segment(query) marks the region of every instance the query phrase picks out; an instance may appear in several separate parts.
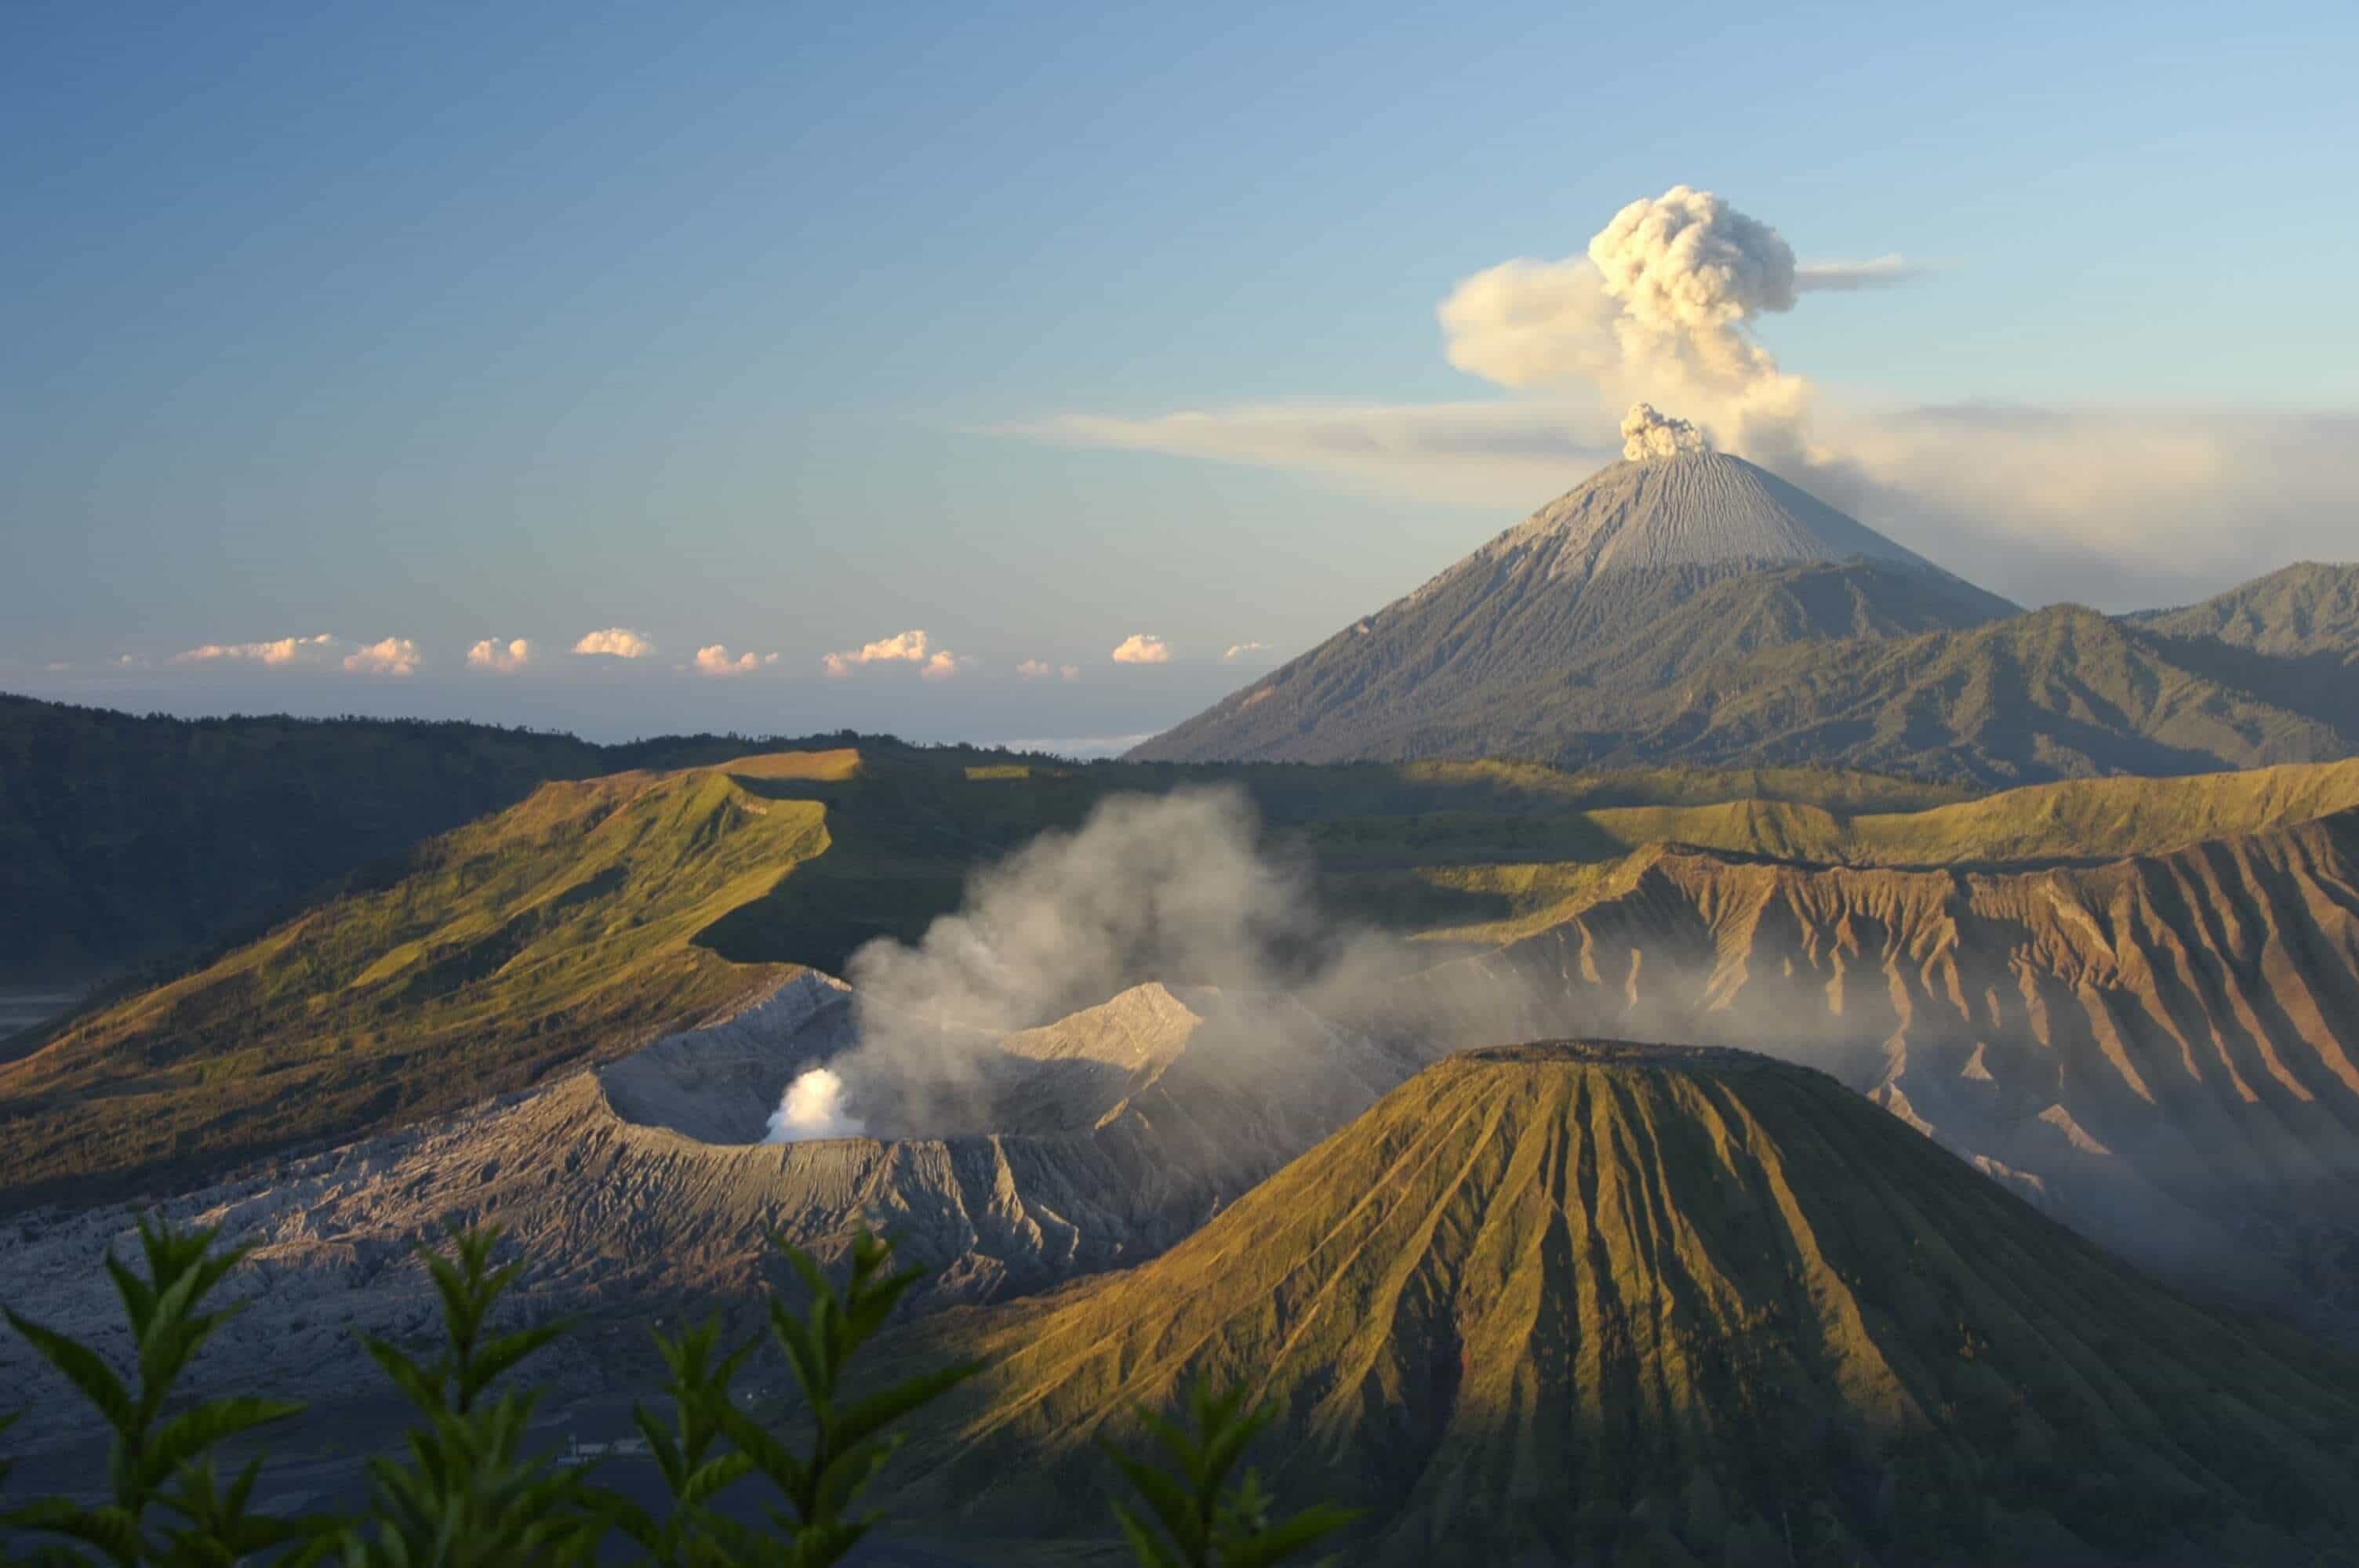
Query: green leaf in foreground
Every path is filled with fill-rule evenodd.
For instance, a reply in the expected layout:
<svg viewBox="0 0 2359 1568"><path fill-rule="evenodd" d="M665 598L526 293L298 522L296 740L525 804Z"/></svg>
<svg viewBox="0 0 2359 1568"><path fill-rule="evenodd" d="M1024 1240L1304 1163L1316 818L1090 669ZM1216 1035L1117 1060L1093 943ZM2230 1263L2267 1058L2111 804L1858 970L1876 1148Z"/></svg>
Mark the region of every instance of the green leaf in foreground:
<svg viewBox="0 0 2359 1568"><path fill-rule="evenodd" d="M1169 1463L1162 1466L1103 1444L1100 1445L1146 1504L1144 1509L1118 1498L1112 1505L1125 1539L1143 1568L1263 1568L1292 1559L1353 1521L1358 1513L1323 1502L1278 1521L1270 1519L1271 1500L1256 1473L1249 1468L1230 1484L1247 1446L1277 1415L1272 1404L1246 1410L1242 1387L1215 1395L1206 1379L1198 1377L1186 1394L1186 1424L1141 1406L1137 1414Z"/></svg>

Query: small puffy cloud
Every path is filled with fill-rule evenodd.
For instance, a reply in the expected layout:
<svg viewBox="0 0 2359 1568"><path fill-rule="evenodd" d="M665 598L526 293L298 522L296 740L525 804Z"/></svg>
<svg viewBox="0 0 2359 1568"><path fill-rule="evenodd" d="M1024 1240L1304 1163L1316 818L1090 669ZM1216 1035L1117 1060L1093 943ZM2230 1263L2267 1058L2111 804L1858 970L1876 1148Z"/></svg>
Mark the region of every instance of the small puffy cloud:
<svg viewBox="0 0 2359 1568"><path fill-rule="evenodd" d="M865 643L860 649L827 654L821 660L823 669L830 676L843 676L858 666L882 663L909 663L920 665L920 674L929 678L940 678L955 674L962 661L959 656L932 646L924 629L914 629Z"/></svg>
<svg viewBox="0 0 2359 1568"><path fill-rule="evenodd" d="M127 668L136 665L139 662L136 655L127 653L117 655L113 662L116 666Z"/></svg>
<svg viewBox="0 0 2359 1568"><path fill-rule="evenodd" d="M1046 677L1055 673L1051 665L1044 661L1027 658L1017 665L1016 669L1019 675L1027 678Z"/></svg>
<svg viewBox="0 0 2359 1568"><path fill-rule="evenodd" d="M378 642L363 645L342 659L342 668L348 672L405 677L414 674L421 660L419 645L410 638L388 637Z"/></svg>
<svg viewBox="0 0 2359 1568"><path fill-rule="evenodd" d="M573 645L572 652L577 654L607 656L634 660L650 656L656 650L653 643L636 631L621 627L609 627L586 633Z"/></svg>
<svg viewBox="0 0 2359 1568"><path fill-rule="evenodd" d="M1256 654L1267 651L1265 643L1256 641L1233 644L1225 650L1222 656L1224 661L1234 661Z"/></svg>
<svg viewBox="0 0 2359 1568"><path fill-rule="evenodd" d="M476 642L468 650L467 662L470 666L502 673L514 673L525 667L532 659L534 649L528 641L519 638L503 643L495 639L485 639Z"/></svg>
<svg viewBox="0 0 2359 1568"><path fill-rule="evenodd" d="M1170 649L1160 636L1144 633L1134 633L1114 648L1110 655L1114 662L1120 664L1164 664L1170 661Z"/></svg>
<svg viewBox="0 0 2359 1568"><path fill-rule="evenodd" d="M1079 665L1066 665L1060 668L1060 678L1069 682L1079 680L1082 673Z"/></svg>
<svg viewBox="0 0 2359 1568"><path fill-rule="evenodd" d="M694 654L693 668L705 676L728 676L752 673L767 665L777 664L779 654L758 655L749 651L733 658L724 645L716 643L699 648Z"/></svg>
<svg viewBox="0 0 2359 1568"><path fill-rule="evenodd" d="M171 661L178 664L229 662L250 662L277 666L312 662L328 654L336 641L332 635L322 633L310 636L290 636L271 640L232 644L208 643L176 654Z"/></svg>

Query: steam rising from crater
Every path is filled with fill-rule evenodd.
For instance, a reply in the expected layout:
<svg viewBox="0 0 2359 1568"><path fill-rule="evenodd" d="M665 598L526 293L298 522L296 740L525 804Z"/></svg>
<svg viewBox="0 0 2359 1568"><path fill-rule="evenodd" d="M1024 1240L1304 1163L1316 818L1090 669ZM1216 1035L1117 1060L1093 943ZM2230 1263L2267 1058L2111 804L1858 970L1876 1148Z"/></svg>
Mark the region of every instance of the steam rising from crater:
<svg viewBox="0 0 2359 1568"><path fill-rule="evenodd" d="M1001 1067L999 1039L1092 1008L1142 982L1219 987L1223 1062L1249 1079L1268 1054L1291 1050L1326 1027L1402 1038L1418 1032L1404 979L1431 961L1427 952L1398 937L1341 922L1313 897L1308 862L1263 839L1256 813L1243 791L1228 786L1105 798L1075 832L1049 831L970 879L962 908L936 921L914 946L883 939L858 950L848 965L860 1044L829 1061L842 1092L826 1102L834 1117L854 1103L878 1137L981 1125L988 1075ZM1480 1030L1481 1043L1512 1030Z"/></svg>
<svg viewBox="0 0 2359 1568"><path fill-rule="evenodd" d="M764 1143L782 1143L863 1136L865 1123L844 1111L844 1083L836 1073L823 1066L805 1071L788 1086L777 1109L771 1113Z"/></svg>

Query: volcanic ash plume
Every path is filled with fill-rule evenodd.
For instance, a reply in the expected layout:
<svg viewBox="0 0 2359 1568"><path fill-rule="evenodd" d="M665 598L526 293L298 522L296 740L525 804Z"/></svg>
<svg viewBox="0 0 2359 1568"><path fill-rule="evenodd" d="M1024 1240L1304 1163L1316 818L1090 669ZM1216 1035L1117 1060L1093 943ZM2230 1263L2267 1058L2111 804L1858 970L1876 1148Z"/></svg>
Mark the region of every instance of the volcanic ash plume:
<svg viewBox="0 0 2359 1568"><path fill-rule="evenodd" d="M764 1143L783 1143L862 1136L865 1130L864 1123L844 1111L844 1086L839 1075L822 1066L804 1072L788 1086L777 1109L771 1114Z"/></svg>
<svg viewBox="0 0 2359 1568"><path fill-rule="evenodd" d="M1639 402L1627 412L1621 425L1625 459L1633 461L1659 460L1711 449L1704 433L1690 421L1661 414L1649 404Z"/></svg>
<svg viewBox="0 0 2359 1568"><path fill-rule="evenodd" d="M1810 389L1800 378L1786 373L1752 332L1759 317L1792 310L1802 281L1792 249L1776 229L1737 211L1713 193L1678 185L1661 196L1632 201L1587 243L1585 254L1554 262L1516 259L1466 278L1439 308L1453 365L1504 385L1524 387L1588 384L1614 404L1654 398L1688 409L1731 444L1767 462L1798 457Z"/></svg>

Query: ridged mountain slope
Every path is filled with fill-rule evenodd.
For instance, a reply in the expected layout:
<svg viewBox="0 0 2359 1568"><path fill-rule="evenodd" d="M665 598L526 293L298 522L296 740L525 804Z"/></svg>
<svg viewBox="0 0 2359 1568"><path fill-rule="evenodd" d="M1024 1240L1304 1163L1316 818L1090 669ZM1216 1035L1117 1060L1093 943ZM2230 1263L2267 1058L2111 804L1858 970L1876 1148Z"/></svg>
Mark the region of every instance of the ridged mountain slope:
<svg viewBox="0 0 2359 1568"><path fill-rule="evenodd" d="M2189 607L2140 612L2125 618L2146 630L2175 637L2208 637L2231 645L2276 655L2359 654L2359 565L2305 562L2292 565Z"/></svg>
<svg viewBox="0 0 2359 1568"><path fill-rule="evenodd" d="M1832 764L1989 785L2122 773L2154 774L2341 758L2359 752L2359 695L2339 673L2359 634L2359 568L2294 568L2193 609L2114 620L2071 604L2023 614L1737 459L1697 454L1614 466L1409 595L1133 752L1137 759L1336 761L1513 755L1562 766Z"/></svg>
<svg viewBox="0 0 2359 1568"><path fill-rule="evenodd" d="M1763 1049L1828 1070L2131 1258L2218 1292L2238 1293L2345 1332L2359 1320L2359 811L2110 863L2018 871L1858 869L1747 860L1701 850L1647 850L1615 869L1518 942L1424 979L1426 987L1463 987L1470 1016L1495 1014L1502 996L1537 998L1527 1033L1584 1032Z"/></svg>
<svg viewBox="0 0 2359 1568"><path fill-rule="evenodd" d="M1511 746L1460 745L1459 732L1485 730L1489 715L1540 708L1592 719L1702 661L1795 641L1969 626L2013 612L2016 607L1942 571L1800 490L1734 456L1704 453L1613 465L1397 602L1133 753L1139 758L1195 761L1266 757L1301 761L1451 754L1517 754Z"/></svg>
<svg viewBox="0 0 2359 1568"><path fill-rule="evenodd" d="M1742 1053L1548 1044L1468 1053L1425 1071L1157 1260L1045 1299L927 1325L928 1343L987 1361L945 1433L912 1456L921 1497L957 1519L960 1530L1055 1537L1105 1529L1093 1439L1135 1440L1132 1405L1165 1406L1197 1375L1245 1383L1282 1412L1257 1454L1282 1497L1332 1496L1372 1510L1347 1561L1398 1564L1601 1563L2343 1562L2359 1508L2347 1483L2359 1455L2359 1368L2288 1336L2199 1310L2075 1237L1823 1076Z"/></svg>

